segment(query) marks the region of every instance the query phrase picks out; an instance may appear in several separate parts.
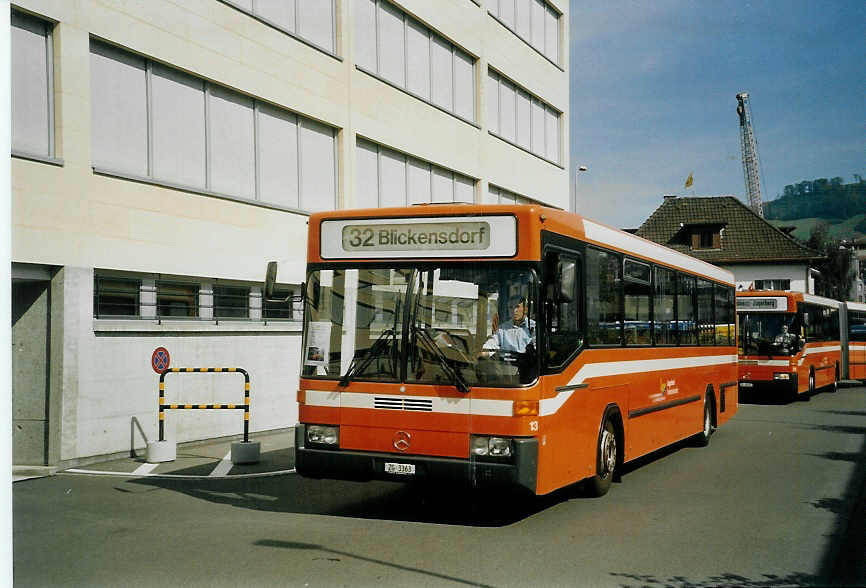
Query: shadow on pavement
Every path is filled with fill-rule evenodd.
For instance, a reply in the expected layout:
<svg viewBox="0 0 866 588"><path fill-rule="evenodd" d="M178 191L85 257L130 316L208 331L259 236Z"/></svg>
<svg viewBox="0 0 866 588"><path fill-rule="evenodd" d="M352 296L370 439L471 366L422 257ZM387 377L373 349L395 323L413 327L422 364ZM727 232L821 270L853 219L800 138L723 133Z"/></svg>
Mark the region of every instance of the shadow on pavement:
<svg viewBox="0 0 866 588"><path fill-rule="evenodd" d="M590 500L579 483L542 496L535 496L526 491L500 488L474 489L466 485L456 484L451 485L422 483L412 484L381 481L361 482L307 479L293 473L259 477L222 477L190 479L181 476L207 476L213 465L199 465L172 471L170 476L136 478L131 483L170 490L211 502L255 510L414 522L487 527L499 527L513 524L554 506L572 500ZM642 457L623 466L619 476L626 476L637 469L669 456L691 445L688 439ZM294 449L278 451L281 463L294 463ZM274 459L263 452L262 459ZM238 473L238 465L231 472Z"/></svg>
<svg viewBox="0 0 866 588"><path fill-rule="evenodd" d="M412 572L455 583L485 588L490 588L488 585L423 569L401 565L386 561L367 557L340 550L332 549L321 545L270 539L263 539L255 542L255 545L259 546L284 549L317 551L323 553L329 561L339 562L344 558L348 558L393 568L398 570Z"/></svg>
<svg viewBox="0 0 866 588"><path fill-rule="evenodd" d="M167 489L212 502L254 510L373 519L489 527L507 526L576 496L575 488L567 488L538 498L525 492L490 489L479 490L460 485L424 486L381 481L365 482L308 479L295 474L283 474L268 477L195 479L163 477L147 477L129 481L136 484Z"/></svg>

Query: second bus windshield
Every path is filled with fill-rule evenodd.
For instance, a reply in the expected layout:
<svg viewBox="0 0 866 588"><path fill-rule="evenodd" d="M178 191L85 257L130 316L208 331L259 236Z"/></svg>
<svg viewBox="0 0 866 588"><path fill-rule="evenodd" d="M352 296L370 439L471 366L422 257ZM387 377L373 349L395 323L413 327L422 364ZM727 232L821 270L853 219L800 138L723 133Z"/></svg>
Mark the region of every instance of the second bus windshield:
<svg viewBox="0 0 866 588"><path fill-rule="evenodd" d="M441 267L404 268L350 268L312 271L308 278L303 365L303 376L310 377L420 383L463 387L476 386L519 386L534 380L537 374L535 277L531 270L509 267Z"/></svg>
<svg viewBox="0 0 866 588"><path fill-rule="evenodd" d="M799 350L798 324L794 313L739 313L739 322L741 330L740 345L743 355L791 355Z"/></svg>

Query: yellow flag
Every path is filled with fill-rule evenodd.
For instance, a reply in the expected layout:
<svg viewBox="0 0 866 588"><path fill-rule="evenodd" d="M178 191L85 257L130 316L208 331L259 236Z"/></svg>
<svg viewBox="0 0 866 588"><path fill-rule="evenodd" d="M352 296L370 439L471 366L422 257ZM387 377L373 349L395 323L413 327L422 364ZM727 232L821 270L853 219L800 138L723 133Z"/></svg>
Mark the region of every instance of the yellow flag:
<svg viewBox="0 0 866 588"><path fill-rule="evenodd" d="M691 172L685 182L685 188L690 188L693 184L693 172Z"/></svg>

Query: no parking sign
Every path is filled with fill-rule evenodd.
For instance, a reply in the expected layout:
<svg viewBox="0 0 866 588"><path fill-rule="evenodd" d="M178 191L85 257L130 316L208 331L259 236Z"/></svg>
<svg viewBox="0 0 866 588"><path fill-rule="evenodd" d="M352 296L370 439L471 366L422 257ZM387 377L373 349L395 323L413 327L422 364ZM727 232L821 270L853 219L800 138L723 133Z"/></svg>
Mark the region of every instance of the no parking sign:
<svg viewBox="0 0 866 588"><path fill-rule="evenodd" d="M160 374L170 367L170 355L167 349L163 347L157 347L152 354L152 369L158 374Z"/></svg>

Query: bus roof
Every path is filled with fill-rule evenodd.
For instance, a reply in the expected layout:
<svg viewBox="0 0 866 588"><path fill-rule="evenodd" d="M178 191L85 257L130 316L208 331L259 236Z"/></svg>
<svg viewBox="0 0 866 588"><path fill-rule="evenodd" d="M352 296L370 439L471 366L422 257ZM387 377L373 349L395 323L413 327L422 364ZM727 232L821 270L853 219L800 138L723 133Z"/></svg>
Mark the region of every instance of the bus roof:
<svg viewBox="0 0 866 588"><path fill-rule="evenodd" d="M642 238L573 213L538 205L487 205L450 203L446 204L426 204L407 207L341 210L315 213L310 216L308 242L308 263L335 261L391 259L413 259L440 260L460 258L469 261L500 259L539 261L542 255L540 232L548 231L621 252L643 260L678 269L730 285L735 283L731 272ZM483 246L462 248L438 242L434 247L426 242L436 238L436 231L457 231L458 224L465 233L465 240L488 239ZM354 230L358 245L380 235L386 247L352 247L347 244L348 234ZM401 249L392 245L399 239L414 241L420 232L427 232L421 244L416 243ZM401 234L407 231L415 233L414 237ZM483 225L489 225L485 233Z"/></svg>

